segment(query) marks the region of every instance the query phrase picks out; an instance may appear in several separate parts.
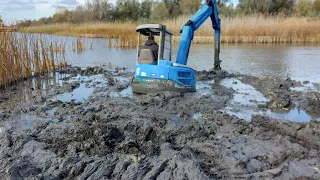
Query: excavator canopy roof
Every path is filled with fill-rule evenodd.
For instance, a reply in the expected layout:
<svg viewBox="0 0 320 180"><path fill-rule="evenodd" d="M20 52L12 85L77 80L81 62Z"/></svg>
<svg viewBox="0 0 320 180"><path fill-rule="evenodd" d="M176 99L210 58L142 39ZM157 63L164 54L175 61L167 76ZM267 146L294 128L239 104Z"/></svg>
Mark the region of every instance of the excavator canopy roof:
<svg viewBox="0 0 320 180"><path fill-rule="evenodd" d="M149 36L151 32L152 35L159 36L160 34L160 30L161 32L164 28L166 32L172 35L172 32L167 29L166 28L164 25L158 24L141 24L143 25L139 25L136 29L136 32L140 32L142 34L146 36Z"/></svg>

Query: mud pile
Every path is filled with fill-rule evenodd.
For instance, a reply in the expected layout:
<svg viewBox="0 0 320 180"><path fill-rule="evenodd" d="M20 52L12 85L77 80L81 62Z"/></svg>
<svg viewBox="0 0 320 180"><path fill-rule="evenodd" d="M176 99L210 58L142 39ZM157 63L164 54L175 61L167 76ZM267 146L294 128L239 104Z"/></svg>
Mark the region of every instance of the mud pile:
<svg viewBox="0 0 320 180"><path fill-rule="evenodd" d="M226 106L232 98L234 91L216 84L211 84L214 97L206 95L193 93L175 93L171 92L153 93L128 97L113 97L111 92L118 91L129 87L129 83L112 80L112 74L103 70L104 76L111 82L106 86L98 87L87 101L81 103L46 100L46 104L34 104L25 111L39 113L44 109L56 108L55 116L60 118L58 122L36 121L32 128L19 132L1 128L0 135L0 176L6 179L152 179L278 179L301 178L320 179L320 158L318 149L320 148L320 122L314 120L307 123L301 123L277 120L262 116L254 116L252 121L246 121L219 111L221 107Z"/></svg>

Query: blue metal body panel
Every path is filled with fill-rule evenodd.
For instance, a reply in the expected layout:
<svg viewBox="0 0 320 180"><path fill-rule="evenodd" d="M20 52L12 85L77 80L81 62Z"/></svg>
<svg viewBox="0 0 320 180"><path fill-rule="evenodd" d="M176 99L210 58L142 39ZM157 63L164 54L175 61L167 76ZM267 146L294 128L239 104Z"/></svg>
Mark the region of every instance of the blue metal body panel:
<svg viewBox="0 0 320 180"><path fill-rule="evenodd" d="M196 85L196 77L195 72L193 69L186 67L172 66L172 62L171 62L167 60L159 60L159 65L145 64L137 64L136 67L135 78L149 78L165 80L169 80L174 82L181 86L188 86L192 87Z"/></svg>
<svg viewBox="0 0 320 180"><path fill-rule="evenodd" d="M166 65L165 63L161 63L165 65L161 65L143 64L137 64L136 67L135 78L143 77L146 78L165 79L165 80L169 79L169 69L170 65ZM163 61L162 59L161 61Z"/></svg>
<svg viewBox="0 0 320 180"><path fill-rule="evenodd" d="M194 70L190 68L184 67L171 66L169 72L169 80L173 81L182 86L195 86L196 84L196 75Z"/></svg>

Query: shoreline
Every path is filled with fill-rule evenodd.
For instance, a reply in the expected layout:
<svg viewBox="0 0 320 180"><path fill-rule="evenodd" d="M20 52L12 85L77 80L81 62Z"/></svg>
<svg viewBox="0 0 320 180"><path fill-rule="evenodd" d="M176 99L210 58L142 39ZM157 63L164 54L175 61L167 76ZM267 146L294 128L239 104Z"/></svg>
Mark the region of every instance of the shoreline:
<svg viewBox="0 0 320 180"><path fill-rule="evenodd" d="M271 36L221 36L221 44L303 44L320 45L320 34L319 37L316 41L313 37L307 38L299 38L294 40L293 41L291 37ZM109 36L101 34L85 34L63 33L51 33L29 32L25 32L17 31L21 33L26 33L48 35L62 36L80 38L98 38L113 39L117 39L121 42L121 38L115 38L113 37L109 38ZM194 37L191 43L194 44L214 44L214 37L208 36L194 36ZM172 36L172 44L179 44L180 42L180 36ZM123 47L134 47L131 45L123 45L125 46L120 46ZM130 41L130 43L137 43L137 41Z"/></svg>

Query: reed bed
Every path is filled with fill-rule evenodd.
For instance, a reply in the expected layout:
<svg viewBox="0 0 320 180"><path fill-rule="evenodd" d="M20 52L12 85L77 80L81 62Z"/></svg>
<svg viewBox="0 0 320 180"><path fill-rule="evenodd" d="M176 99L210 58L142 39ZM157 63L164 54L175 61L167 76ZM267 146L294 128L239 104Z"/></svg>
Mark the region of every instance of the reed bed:
<svg viewBox="0 0 320 180"><path fill-rule="evenodd" d="M221 43L320 43L320 20L309 20L306 18L291 17L271 16L254 15L250 16L226 17L221 17L222 25ZM100 22L96 23L89 23L76 25L72 24L57 24L24 28L19 31L37 33L47 33L51 34L84 37L101 37L110 39L108 46L111 47L135 47L137 44L137 35L135 31L136 26L143 23L103 23ZM213 43L214 36L214 32L211 25L211 21L209 18L195 33L193 43ZM180 17L173 19L160 22L142 22L145 23L160 23L166 25L174 34L173 43L179 43L180 39L180 29L191 16L180 16Z"/></svg>
<svg viewBox="0 0 320 180"><path fill-rule="evenodd" d="M2 27L0 23L0 32L13 32L17 31L17 28L13 27Z"/></svg>
<svg viewBox="0 0 320 180"><path fill-rule="evenodd" d="M76 52L77 53L85 51L86 48L84 43L82 39L81 38L77 38L76 40L77 41L72 43L72 48L73 52ZM92 43L91 46L92 48Z"/></svg>
<svg viewBox="0 0 320 180"><path fill-rule="evenodd" d="M62 68L66 67L65 50L65 44L60 43L51 41L39 35L37 36L29 34L21 34L6 32L2 32L0 38L0 61L1 65L0 70L0 87L3 87L7 85L18 81L23 79L46 74L53 71L57 68Z"/></svg>

